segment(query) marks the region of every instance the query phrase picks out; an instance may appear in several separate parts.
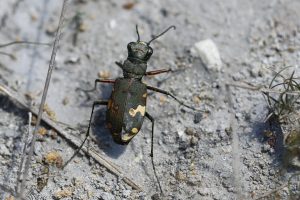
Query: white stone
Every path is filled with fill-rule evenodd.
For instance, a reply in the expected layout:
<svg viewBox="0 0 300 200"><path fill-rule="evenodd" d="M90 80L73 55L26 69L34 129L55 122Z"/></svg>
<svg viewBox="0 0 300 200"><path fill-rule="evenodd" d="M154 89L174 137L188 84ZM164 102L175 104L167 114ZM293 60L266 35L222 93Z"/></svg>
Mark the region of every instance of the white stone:
<svg viewBox="0 0 300 200"><path fill-rule="evenodd" d="M111 29L114 29L117 25L117 24L116 20L112 19L111 21L110 19L109 25Z"/></svg>
<svg viewBox="0 0 300 200"><path fill-rule="evenodd" d="M192 55L196 57L200 57L203 63L206 67L207 69L215 71L220 71L221 67L222 67L222 63L219 51L215 43L210 39L206 39L198 42L192 47L191 51Z"/></svg>

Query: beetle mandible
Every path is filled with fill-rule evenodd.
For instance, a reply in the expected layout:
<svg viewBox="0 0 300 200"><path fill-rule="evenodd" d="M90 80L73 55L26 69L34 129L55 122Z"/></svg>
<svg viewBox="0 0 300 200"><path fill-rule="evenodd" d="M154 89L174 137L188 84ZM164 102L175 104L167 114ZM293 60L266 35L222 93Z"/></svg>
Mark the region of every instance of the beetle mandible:
<svg viewBox="0 0 300 200"><path fill-rule="evenodd" d="M136 26L136 31L138 38L136 42L130 42L127 46L128 52L128 56L124 63L116 62L116 64L123 70L123 77L115 80L111 79L96 79L94 87L92 91L96 89L97 83L109 83L114 84L112 92L109 100L99 100L94 102L93 105L87 132L84 140L77 150L65 165L66 166L68 162L73 159L83 146L89 135L92 118L95 106L99 105L103 105L107 106L106 119L107 126L110 130L113 140L117 143L123 145L127 145L140 130L142 126L145 117L149 119L152 123L151 140L151 150L150 154L153 168L161 193L162 193L162 189L154 167L153 154L154 118L146 110L147 90L151 90L157 92L167 95L171 97L185 107L195 110L196 109L184 103L169 92L158 88L147 85L142 82L142 77L150 75L155 75L172 71L169 69L164 69L147 72L147 63L153 53L153 50L150 43L164 34L171 29L175 29L175 26L171 26L157 36L155 36L148 42L141 41L137 24Z"/></svg>

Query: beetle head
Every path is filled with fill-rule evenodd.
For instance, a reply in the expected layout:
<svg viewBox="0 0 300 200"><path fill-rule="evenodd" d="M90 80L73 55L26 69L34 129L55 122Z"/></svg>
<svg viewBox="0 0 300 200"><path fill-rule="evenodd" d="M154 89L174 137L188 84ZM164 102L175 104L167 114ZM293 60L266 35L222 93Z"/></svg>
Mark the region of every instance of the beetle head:
<svg viewBox="0 0 300 200"><path fill-rule="evenodd" d="M128 58L131 59L143 62L147 62L149 60L153 53L153 49L145 42L141 41L136 41L138 42L131 42L127 45L128 53Z"/></svg>
<svg viewBox="0 0 300 200"><path fill-rule="evenodd" d="M159 37L165 33L170 29L173 28L175 29L175 26L171 26L164 31L160 34L156 36L155 36L148 42L140 41L140 38L138 30L138 26L136 24L136 30L138 37L138 38L136 42L131 42L127 45L128 53L128 57L125 61L122 67L124 77L141 79L146 73L147 67L147 61L149 60L153 53L153 49L150 45L151 42Z"/></svg>
<svg viewBox="0 0 300 200"><path fill-rule="evenodd" d="M136 30L138 37L137 41L135 42L131 42L127 45L128 53L128 58L131 60L136 60L142 62L146 62L149 60L153 53L153 50L151 46L150 45L151 42L161 36L165 33L172 28L176 28L175 26L171 26L164 31L160 34L156 36L155 36L148 42L140 41L140 36L138 31L138 27L136 24Z"/></svg>

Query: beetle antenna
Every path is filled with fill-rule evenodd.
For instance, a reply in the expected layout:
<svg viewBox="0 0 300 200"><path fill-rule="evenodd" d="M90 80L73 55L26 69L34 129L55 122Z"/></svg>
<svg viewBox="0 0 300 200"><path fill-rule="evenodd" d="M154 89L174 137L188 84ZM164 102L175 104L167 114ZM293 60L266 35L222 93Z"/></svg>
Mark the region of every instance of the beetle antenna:
<svg viewBox="0 0 300 200"><path fill-rule="evenodd" d="M147 45L151 45L149 44L154 40L158 38L164 34L172 28L175 30L177 28L173 25L169 27L164 31L160 34L156 36L154 36L147 44Z"/></svg>
<svg viewBox="0 0 300 200"><path fill-rule="evenodd" d="M138 29L138 25L136 23L136 30L138 37L137 43L138 42L140 41L140 37Z"/></svg>

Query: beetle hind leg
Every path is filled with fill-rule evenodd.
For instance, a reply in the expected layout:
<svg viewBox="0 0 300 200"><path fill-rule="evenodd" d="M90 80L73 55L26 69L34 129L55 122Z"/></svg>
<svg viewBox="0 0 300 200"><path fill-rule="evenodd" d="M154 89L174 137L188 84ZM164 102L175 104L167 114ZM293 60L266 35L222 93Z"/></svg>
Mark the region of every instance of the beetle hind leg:
<svg viewBox="0 0 300 200"><path fill-rule="evenodd" d="M147 112L146 112L145 116L150 120L152 124L151 139L151 151L150 155L152 163L152 167L153 167L154 174L157 180L157 184L158 183L161 194L163 194L163 191L159 180L157 174L156 169L154 164L153 151L153 146L154 130L154 121L155 121L153 117Z"/></svg>
<svg viewBox="0 0 300 200"><path fill-rule="evenodd" d="M84 139L82 143L72 156L64 165L63 168L65 168L68 164L79 152L81 150L89 135L91 123L95 107L95 106L100 105L108 105L108 101L106 100L101 100L99 101L95 101L93 104L92 110L89 122L88 129L86 133L85 139Z"/></svg>
<svg viewBox="0 0 300 200"><path fill-rule="evenodd" d="M204 112L204 111L196 109L195 107L185 104L184 102L180 100L175 96L169 92L155 87L149 86L147 86L147 89L157 92L164 94L172 98L176 101L181 105L186 107L192 110Z"/></svg>

